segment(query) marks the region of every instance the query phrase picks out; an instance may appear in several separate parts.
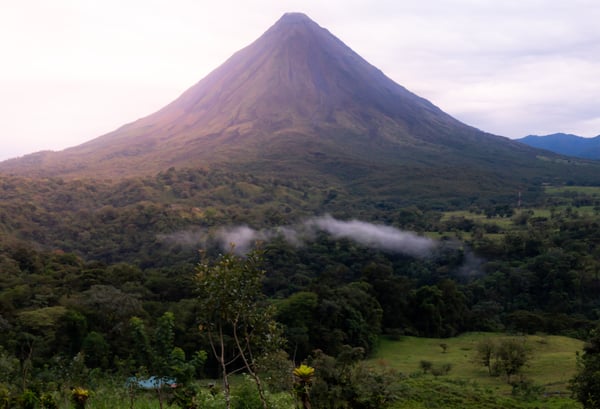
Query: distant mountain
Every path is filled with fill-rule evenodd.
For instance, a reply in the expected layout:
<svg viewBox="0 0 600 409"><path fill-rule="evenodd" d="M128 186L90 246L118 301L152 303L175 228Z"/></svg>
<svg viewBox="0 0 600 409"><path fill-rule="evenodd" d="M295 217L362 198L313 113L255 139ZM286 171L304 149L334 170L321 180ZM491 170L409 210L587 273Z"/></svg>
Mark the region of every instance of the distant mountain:
<svg viewBox="0 0 600 409"><path fill-rule="evenodd" d="M523 138L516 140L533 147L544 149L564 155L596 160L600 160L600 135L593 138L586 138L570 134L558 133L543 136L529 135Z"/></svg>
<svg viewBox="0 0 600 409"><path fill-rule="evenodd" d="M223 64L160 111L78 146L59 152L42 152L0 163L0 172L31 176L59 176L65 178L119 178L154 174L169 168L215 168L230 171L318 180L324 185L343 186L354 194L396 199L419 194L429 197L468 195L473 198L515 191L531 184L572 182L597 183L600 167L595 163L569 160L463 124L427 101L394 82L326 30L301 13L287 13L253 43L236 53Z"/></svg>

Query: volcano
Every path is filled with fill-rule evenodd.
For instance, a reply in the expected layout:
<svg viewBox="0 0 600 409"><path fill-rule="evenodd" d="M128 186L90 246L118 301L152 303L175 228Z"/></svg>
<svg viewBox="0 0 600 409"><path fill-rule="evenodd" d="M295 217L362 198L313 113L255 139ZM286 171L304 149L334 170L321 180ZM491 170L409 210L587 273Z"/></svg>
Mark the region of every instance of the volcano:
<svg viewBox="0 0 600 409"><path fill-rule="evenodd" d="M460 185L468 184L471 191L484 190L495 191L506 185L511 189L525 184L595 178L599 170L595 164L562 158L471 127L453 118L428 101L412 93L386 76L325 29L302 13L287 13L253 43L236 53L224 63L161 110L81 145L58 152L40 152L0 163L0 172L31 176L55 176L67 178L119 178L154 174L169 168L217 168L255 173L314 177L354 186L380 186L395 195L415 185L433 190L441 183Z"/></svg>

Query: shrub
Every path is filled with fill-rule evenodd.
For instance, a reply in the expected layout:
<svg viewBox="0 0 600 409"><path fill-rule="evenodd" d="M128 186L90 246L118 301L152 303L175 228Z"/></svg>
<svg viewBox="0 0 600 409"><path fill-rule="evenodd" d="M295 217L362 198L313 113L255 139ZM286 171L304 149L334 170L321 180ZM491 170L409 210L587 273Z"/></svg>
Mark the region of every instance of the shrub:
<svg viewBox="0 0 600 409"><path fill-rule="evenodd" d="M446 363L439 366L433 366L431 369L431 374L435 377L446 375L451 371L452 366L450 363Z"/></svg>
<svg viewBox="0 0 600 409"><path fill-rule="evenodd" d="M255 385L249 380L245 378L243 382L235 388L232 392L232 401L231 409L262 409L263 405L260 398Z"/></svg>
<svg viewBox="0 0 600 409"><path fill-rule="evenodd" d="M200 405L198 397L198 388L194 384L188 383L183 386L176 388L173 393L172 397L168 401L169 405L174 405L182 409L198 409Z"/></svg>
<svg viewBox="0 0 600 409"><path fill-rule="evenodd" d="M35 409L36 406L38 401L38 398L34 392L29 389L26 389L21 395L19 399L19 406L23 409Z"/></svg>
<svg viewBox="0 0 600 409"><path fill-rule="evenodd" d="M429 372L432 368L433 365L431 361L425 360L421 360L420 363L420 368L422 369L423 373L425 373Z"/></svg>
<svg viewBox="0 0 600 409"><path fill-rule="evenodd" d="M58 409L58 405L54 397L51 393L45 392L47 393L43 393L40 397L40 405L42 409Z"/></svg>

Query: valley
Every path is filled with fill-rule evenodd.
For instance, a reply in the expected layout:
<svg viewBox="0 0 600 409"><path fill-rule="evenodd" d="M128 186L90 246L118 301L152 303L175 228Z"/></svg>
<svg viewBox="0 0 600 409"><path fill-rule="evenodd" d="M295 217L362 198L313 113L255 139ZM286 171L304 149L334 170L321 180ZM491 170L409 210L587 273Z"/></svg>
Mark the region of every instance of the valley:
<svg viewBox="0 0 600 409"><path fill-rule="evenodd" d="M155 180L125 181L115 185L89 182L11 178L3 179L1 267L0 303L6 336L2 356L19 356L35 368L55 355L67 357L79 349L85 352L86 366L107 370L117 379L136 367L122 366L126 357L132 360L130 316L142 317L153 329L164 312L174 313L173 343L182 347L188 357L205 346L195 327L193 276L200 248L211 258L228 248L219 238L225 228L245 226L263 234L261 240L265 255L263 291L276 308L289 350L298 359L309 358L316 347L334 356L350 344L366 354L393 363L393 353L377 341L381 335L411 339L419 345L428 345L423 337L440 337L456 352L454 337L469 331L506 331L541 340L546 333L585 339L596 325L598 257L599 188L582 186L545 187L535 194L536 207L497 202L480 208L474 203L465 210L450 202L443 211L437 202L430 208L364 202L352 202L342 190L293 183L240 175L170 170ZM300 246L278 234L264 235L300 226L319 208L326 208L333 222L348 223L350 214L359 214L368 231L382 231L393 226L395 236L409 231L437 242L434 252L424 257L379 248L370 241L360 241L351 235L336 238L322 227L311 232ZM532 367L523 370L522 378L540 385L537 394L558 388L550 374L561 374L560 387L564 401L575 352L570 348L564 369L550 369L543 375ZM440 380L406 380L411 388L438 388L463 372L453 357L454 370ZM203 369L204 376L217 376L215 363L209 358ZM511 388L498 378L491 378L501 388L492 393L502 397ZM439 361L428 355L419 356L415 345L413 359ZM15 365L6 373L17 378L24 376ZM396 367L404 374L415 372L411 365ZM484 391L476 388L463 404ZM41 388L51 387L38 377L35 381ZM497 401L489 407L503 407ZM486 386L490 379L477 381Z"/></svg>

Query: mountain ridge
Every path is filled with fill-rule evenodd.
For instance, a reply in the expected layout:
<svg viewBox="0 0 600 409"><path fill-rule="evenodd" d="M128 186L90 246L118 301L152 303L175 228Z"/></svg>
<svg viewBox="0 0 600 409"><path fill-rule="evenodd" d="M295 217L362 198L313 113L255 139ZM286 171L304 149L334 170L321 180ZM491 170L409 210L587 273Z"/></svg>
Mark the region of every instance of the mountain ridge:
<svg viewBox="0 0 600 409"><path fill-rule="evenodd" d="M558 133L546 135L541 136L537 135L530 135L516 140L529 146L542 149L548 150L559 154L587 159L600 160L600 135L592 138L587 138L572 134Z"/></svg>

